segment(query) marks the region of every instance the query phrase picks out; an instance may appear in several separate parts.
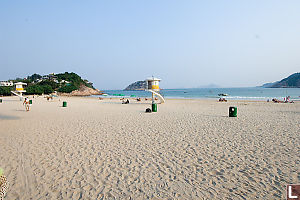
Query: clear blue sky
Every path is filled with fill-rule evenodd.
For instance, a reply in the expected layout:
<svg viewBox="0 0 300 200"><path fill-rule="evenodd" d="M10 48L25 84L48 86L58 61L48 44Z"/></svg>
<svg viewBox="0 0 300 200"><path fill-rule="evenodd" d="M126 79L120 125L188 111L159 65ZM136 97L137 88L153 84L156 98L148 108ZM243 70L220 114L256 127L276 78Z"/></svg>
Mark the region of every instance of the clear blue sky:
<svg viewBox="0 0 300 200"><path fill-rule="evenodd" d="M64 0L26 1L0 0L0 63L1 69L0 80L26 76L35 73L43 74L72 71L93 82L98 89L122 89L136 80L142 80L153 75L162 79L162 88L197 87L213 83L225 87L255 86L268 82L279 80L295 72L300 72L300 0L253 0L243 1L239 0L191 1L162 0L140 1L121 0L97 1L70 1Z"/></svg>

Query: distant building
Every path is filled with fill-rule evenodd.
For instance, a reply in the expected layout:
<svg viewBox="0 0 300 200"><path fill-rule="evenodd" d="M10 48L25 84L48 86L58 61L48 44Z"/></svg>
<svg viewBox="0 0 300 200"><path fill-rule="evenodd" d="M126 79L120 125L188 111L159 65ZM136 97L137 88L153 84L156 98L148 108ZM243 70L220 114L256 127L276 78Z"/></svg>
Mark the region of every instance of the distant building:
<svg viewBox="0 0 300 200"><path fill-rule="evenodd" d="M49 76L51 78L56 78L55 73L50 73Z"/></svg>
<svg viewBox="0 0 300 200"><path fill-rule="evenodd" d="M46 75L42 76L42 80L56 80L57 78L57 76L53 73L48 74L50 75Z"/></svg>
<svg viewBox="0 0 300 200"><path fill-rule="evenodd" d="M38 83L42 82L42 79L36 79L34 82L34 83Z"/></svg>
<svg viewBox="0 0 300 200"><path fill-rule="evenodd" d="M67 84L71 82L64 80L63 80L59 83L66 83Z"/></svg>
<svg viewBox="0 0 300 200"><path fill-rule="evenodd" d="M49 75L43 75L42 78L42 80L49 80Z"/></svg>
<svg viewBox="0 0 300 200"><path fill-rule="evenodd" d="M13 86L13 82L11 81L1 81L0 84L0 86Z"/></svg>

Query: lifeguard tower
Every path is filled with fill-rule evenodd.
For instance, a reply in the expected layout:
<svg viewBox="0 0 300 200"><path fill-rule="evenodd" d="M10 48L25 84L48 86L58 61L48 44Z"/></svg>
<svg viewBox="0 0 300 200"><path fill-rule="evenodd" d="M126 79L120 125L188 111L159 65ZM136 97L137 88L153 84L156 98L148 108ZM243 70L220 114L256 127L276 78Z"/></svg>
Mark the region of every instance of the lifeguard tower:
<svg viewBox="0 0 300 200"><path fill-rule="evenodd" d="M155 96L156 96L160 99L160 103L164 103L165 101L165 100L161 94L159 93L160 89L159 86L159 82L162 80L154 77L150 77L152 78L149 78L145 80L147 85L146 90L147 91L151 92L152 94L152 103L156 102L155 101Z"/></svg>
<svg viewBox="0 0 300 200"><path fill-rule="evenodd" d="M21 101L23 97L22 94L23 93L27 91L22 87L27 85L28 84L21 82L16 82L18 83L14 83L15 87L15 91L11 91L13 94L20 97L20 99Z"/></svg>

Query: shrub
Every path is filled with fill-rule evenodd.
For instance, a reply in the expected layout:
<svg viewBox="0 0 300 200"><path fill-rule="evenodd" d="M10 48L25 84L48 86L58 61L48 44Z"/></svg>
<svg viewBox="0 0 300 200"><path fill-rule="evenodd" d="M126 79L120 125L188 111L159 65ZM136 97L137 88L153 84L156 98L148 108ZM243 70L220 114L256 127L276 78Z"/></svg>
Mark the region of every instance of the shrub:
<svg viewBox="0 0 300 200"><path fill-rule="evenodd" d="M0 95L7 96L11 95L11 93L12 87L6 86L0 86Z"/></svg>
<svg viewBox="0 0 300 200"><path fill-rule="evenodd" d="M44 86L42 87L46 86L50 86L53 92L53 89L55 89L59 87L59 84L53 81L48 80L44 80L42 81L36 85Z"/></svg>
<svg viewBox="0 0 300 200"><path fill-rule="evenodd" d="M57 90L59 91L57 92L67 93L71 93L73 91L79 89L73 84L68 84L64 86L63 86Z"/></svg>
<svg viewBox="0 0 300 200"><path fill-rule="evenodd" d="M26 94L30 95L37 94L39 95L44 93L43 87L38 85L30 85L32 86L28 86L26 89Z"/></svg>
<svg viewBox="0 0 300 200"><path fill-rule="evenodd" d="M49 94L53 92L53 88L49 85L44 85L43 87L42 85L43 91L44 94Z"/></svg>

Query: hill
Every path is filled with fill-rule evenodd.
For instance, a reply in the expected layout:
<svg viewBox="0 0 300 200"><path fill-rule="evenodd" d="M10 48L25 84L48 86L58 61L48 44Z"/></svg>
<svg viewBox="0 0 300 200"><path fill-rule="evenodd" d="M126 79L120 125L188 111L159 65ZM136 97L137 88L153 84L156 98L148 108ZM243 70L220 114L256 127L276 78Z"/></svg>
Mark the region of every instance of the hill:
<svg viewBox="0 0 300 200"><path fill-rule="evenodd" d="M124 90L145 90L147 86L146 81L137 81L133 83L126 87Z"/></svg>
<svg viewBox="0 0 300 200"><path fill-rule="evenodd" d="M274 84L280 82L278 81L271 83L266 83L261 86L258 87L261 87L268 88L274 85Z"/></svg>
<svg viewBox="0 0 300 200"><path fill-rule="evenodd" d="M267 83L261 86L261 87L272 88L300 88L300 73L295 73L289 76L290 77L285 78L280 81L279 81L272 83Z"/></svg>
<svg viewBox="0 0 300 200"><path fill-rule="evenodd" d="M94 88L92 83L87 80L83 80L78 74L71 72L72 73L67 72L63 73L55 74L53 73L48 75L44 75L34 74L25 78L17 78L14 80L9 80L15 83L20 81L26 83L27 83L26 92L27 95L38 94L38 95L43 94L50 94L56 91L62 94L67 94L75 96L87 96L97 94L102 94L100 91ZM0 87L0 95L8 95L12 89L12 87L8 87L2 86L4 87Z"/></svg>

